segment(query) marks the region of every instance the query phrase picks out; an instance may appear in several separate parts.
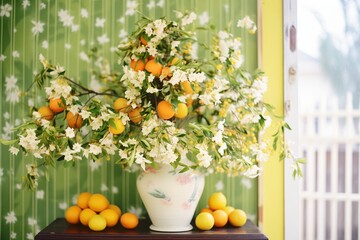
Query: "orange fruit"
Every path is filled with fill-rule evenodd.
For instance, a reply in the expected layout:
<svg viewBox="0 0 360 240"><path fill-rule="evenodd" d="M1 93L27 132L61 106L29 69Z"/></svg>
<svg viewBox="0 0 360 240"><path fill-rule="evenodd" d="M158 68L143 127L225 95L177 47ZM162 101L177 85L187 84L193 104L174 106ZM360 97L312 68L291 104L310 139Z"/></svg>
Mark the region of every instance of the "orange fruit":
<svg viewBox="0 0 360 240"><path fill-rule="evenodd" d="M97 214L93 216L89 219L88 225L91 230L96 231L101 231L105 229L106 225L106 219L102 216Z"/></svg>
<svg viewBox="0 0 360 240"><path fill-rule="evenodd" d="M89 221L92 216L96 215L96 212L95 212L89 208L86 208L82 210L80 214L80 221L82 225L87 226Z"/></svg>
<svg viewBox="0 0 360 240"><path fill-rule="evenodd" d="M188 81L183 81L185 82L181 82L181 87L184 92L186 93L184 94L192 94L193 92L193 90L190 82Z"/></svg>
<svg viewBox="0 0 360 240"><path fill-rule="evenodd" d="M214 218L214 226L217 227L222 227L226 225L228 221L228 217L227 213L223 210L219 210L221 209L214 211L212 214Z"/></svg>
<svg viewBox="0 0 360 240"><path fill-rule="evenodd" d="M66 116L66 119L68 123L68 126L71 128L80 128L82 125L83 120L81 116L79 114L75 114L75 116L73 113L69 111Z"/></svg>
<svg viewBox="0 0 360 240"><path fill-rule="evenodd" d="M88 208L88 201L92 194L89 192L83 192L79 194L77 198L77 205L81 208L83 209Z"/></svg>
<svg viewBox="0 0 360 240"><path fill-rule="evenodd" d="M227 206L221 210L223 210L227 213L228 217L229 215L234 209L234 207L230 206Z"/></svg>
<svg viewBox="0 0 360 240"><path fill-rule="evenodd" d="M42 118L43 118L50 121L51 120L52 120L55 115L55 113L47 106L42 106L44 107L40 107L38 110L38 111Z"/></svg>
<svg viewBox="0 0 360 240"><path fill-rule="evenodd" d="M147 44L147 43L146 39L142 36L139 37L141 38L139 38L142 44L146 46Z"/></svg>
<svg viewBox="0 0 360 240"><path fill-rule="evenodd" d="M212 213L213 211L209 208L202 208L199 213L205 212Z"/></svg>
<svg viewBox="0 0 360 240"><path fill-rule="evenodd" d="M61 113L59 112L65 111L63 110L67 107L66 106L62 101L62 99L58 98L51 98L49 101L49 106L52 111L56 113Z"/></svg>
<svg viewBox="0 0 360 240"><path fill-rule="evenodd" d="M214 226L214 222L215 222L214 218L212 214L207 212L203 212L198 214L195 220L195 225L201 230L209 230Z"/></svg>
<svg viewBox="0 0 360 240"><path fill-rule="evenodd" d="M131 60L130 65L131 68L135 71L143 71L145 68L145 64L143 60L141 59L140 59L136 61L135 60Z"/></svg>
<svg viewBox="0 0 360 240"><path fill-rule="evenodd" d="M172 73L169 67L163 67L162 70L161 75L165 77L169 77L167 76L171 77L172 75Z"/></svg>
<svg viewBox="0 0 360 240"><path fill-rule="evenodd" d="M96 212L100 212L107 208L109 206L109 202L107 198L102 194L94 194L89 198L88 203L89 208Z"/></svg>
<svg viewBox="0 0 360 240"><path fill-rule="evenodd" d="M100 212L100 215L104 217L106 221L106 226L108 227L112 227L116 225L119 220L119 216L117 212L115 210L107 208L107 209L104 210Z"/></svg>
<svg viewBox="0 0 360 240"><path fill-rule="evenodd" d="M177 64L180 60L179 58L175 57L167 64L170 66Z"/></svg>
<svg viewBox="0 0 360 240"><path fill-rule="evenodd" d="M175 112L170 102L166 101L167 100L163 100L157 104L157 110L159 117L165 120L172 118L175 114Z"/></svg>
<svg viewBox="0 0 360 240"><path fill-rule="evenodd" d="M188 97L186 101L186 103L187 107L193 106L192 105L193 103L193 99L190 97Z"/></svg>
<svg viewBox="0 0 360 240"><path fill-rule="evenodd" d="M121 214L121 210L117 205L111 204L108 206L108 209L112 209L113 210L117 213L120 218Z"/></svg>
<svg viewBox="0 0 360 240"><path fill-rule="evenodd" d="M133 123L139 123L142 119L141 113L140 113L142 109L143 108L138 107L134 109L133 109L128 112L128 115L130 119Z"/></svg>
<svg viewBox="0 0 360 240"><path fill-rule="evenodd" d="M121 134L125 129L125 126L123 124L121 119L119 118L114 118L116 119L112 119L113 123L114 124L109 124L109 131L115 135Z"/></svg>
<svg viewBox="0 0 360 240"><path fill-rule="evenodd" d="M216 210L225 208L226 206L227 201L225 195L221 192L216 192L212 194L211 195L208 200L208 204L209 208L213 210L214 211Z"/></svg>
<svg viewBox="0 0 360 240"><path fill-rule="evenodd" d="M138 218L135 214L128 212L122 215L120 219L120 222L123 227L127 229L131 229L136 228L139 222Z"/></svg>
<svg viewBox="0 0 360 240"><path fill-rule="evenodd" d="M148 61L145 66L145 70L146 70L152 74L156 76L161 76L159 75L163 72L162 71L163 66L159 63L154 60L156 59L152 59Z"/></svg>
<svg viewBox="0 0 360 240"><path fill-rule="evenodd" d="M185 118L188 114L188 108L186 104L182 103L178 103L178 105L175 113L175 117L181 119Z"/></svg>
<svg viewBox="0 0 360 240"><path fill-rule="evenodd" d="M65 214L65 218L68 223L73 224L77 224L79 222L80 218L81 208L76 205L73 205L66 210Z"/></svg>
<svg viewBox="0 0 360 240"><path fill-rule="evenodd" d="M114 110L117 112L126 112L126 110L128 106L127 100L124 98L117 98L114 102Z"/></svg>
<svg viewBox="0 0 360 240"><path fill-rule="evenodd" d="M247 220L247 216L245 212L243 210L239 209L236 209L232 211L229 216L229 221L232 226L236 227L240 227L244 225L246 225L245 224Z"/></svg>

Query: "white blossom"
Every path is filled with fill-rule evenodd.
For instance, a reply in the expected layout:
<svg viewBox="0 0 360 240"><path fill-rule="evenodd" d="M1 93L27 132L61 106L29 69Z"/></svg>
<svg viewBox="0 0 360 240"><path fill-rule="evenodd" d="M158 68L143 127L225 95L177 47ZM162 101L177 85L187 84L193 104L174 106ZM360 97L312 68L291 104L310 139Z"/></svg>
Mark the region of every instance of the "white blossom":
<svg viewBox="0 0 360 240"><path fill-rule="evenodd" d="M126 6L126 10L125 15L130 15L128 16L134 15L137 9L138 5L138 3L134 0L128 0Z"/></svg>
<svg viewBox="0 0 360 240"><path fill-rule="evenodd" d="M209 13L206 11L204 11L204 12L200 14L198 18L199 18L199 23L201 26L206 25L209 21Z"/></svg>
<svg viewBox="0 0 360 240"><path fill-rule="evenodd" d="M13 232L10 233L10 238L12 239L16 239L17 235L17 233Z"/></svg>
<svg viewBox="0 0 360 240"><path fill-rule="evenodd" d="M100 45L101 44L102 45L109 42L110 40L105 32L104 34L98 37L97 38L97 39Z"/></svg>
<svg viewBox="0 0 360 240"><path fill-rule="evenodd" d="M42 33L44 30L44 25L46 24L40 21L36 21L38 22L31 20L33 21L31 21L34 26L32 27L32 31L33 35L37 35L38 33Z"/></svg>
<svg viewBox="0 0 360 240"><path fill-rule="evenodd" d="M37 220L34 218L30 218L29 216L28 221L28 225L33 226L35 226L37 224Z"/></svg>
<svg viewBox="0 0 360 240"><path fill-rule="evenodd" d="M17 155L19 151L19 149L13 146L9 148L9 152L14 155Z"/></svg>
<svg viewBox="0 0 360 240"><path fill-rule="evenodd" d="M25 9L30 6L30 1L28 0L23 0L22 5L24 9Z"/></svg>
<svg viewBox="0 0 360 240"><path fill-rule="evenodd" d="M68 126L65 130L65 134L67 138L74 138L75 137L75 133L73 128L69 127Z"/></svg>
<svg viewBox="0 0 360 240"><path fill-rule="evenodd" d="M17 220L17 218L14 211L10 211L12 212L8 212L6 216L4 217L6 221L6 224L12 224L16 222Z"/></svg>
<svg viewBox="0 0 360 240"><path fill-rule="evenodd" d="M195 146L199 151L199 152L196 156L199 162L199 165L204 167L207 168L209 167L212 161L212 159L207 150L207 148L208 148L206 144L196 144L196 146Z"/></svg>
<svg viewBox="0 0 360 240"><path fill-rule="evenodd" d="M16 50L12 52L12 56L15 58L19 58L20 57L20 53Z"/></svg>
<svg viewBox="0 0 360 240"><path fill-rule="evenodd" d="M105 24L106 19L104 18L98 18L97 16L96 20L95 27L103 28Z"/></svg>
<svg viewBox="0 0 360 240"><path fill-rule="evenodd" d="M93 144L89 144L89 153L94 154L92 155L97 155L101 153L102 152L102 148L100 146Z"/></svg>
<svg viewBox="0 0 360 240"><path fill-rule="evenodd" d="M88 18L89 15L87 9L82 8L80 12L81 17L84 18Z"/></svg>
<svg viewBox="0 0 360 240"><path fill-rule="evenodd" d="M44 190L40 190L36 191L36 198L39 199L44 199L44 194L45 194Z"/></svg>
<svg viewBox="0 0 360 240"><path fill-rule="evenodd" d="M46 8L46 4L42 2L41 1L39 8L41 10L42 10Z"/></svg>
<svg viewBox="0 0 360 240"><path fill-rule="evenodd" d="M41 48L48 49L49 45L47 40L44 40L41 45L43 47Z"/></svg>
<svg viewBox="0 0 360 240"><path fill-rule="evenodd" d="M155 7L155 1L154 0L150 0L148 4L147 3L147 8L150 10Z"/></svg>
<svg viewBox="0 0 360 240"><path fill-rule="evenodd" d="M0 55L0 62L1 62L5 61L6 57L5 55L1 54Z"/></svg>
<svg viewBox="0 0 360 240"><path fill-rule="evenodd" d="M10 17L10 12L12 11L12 7L11 5L7 3L7 4L1 6L0 8L1 12L0 10L0 16L3 17L3 16Z"/></svg>
<svg viewBox="0 0 360 240"><path fill-rule="evenodd" d="M163 0L159 0L156 5L161 8L165 6L164 5L165 1Z"/></svg>

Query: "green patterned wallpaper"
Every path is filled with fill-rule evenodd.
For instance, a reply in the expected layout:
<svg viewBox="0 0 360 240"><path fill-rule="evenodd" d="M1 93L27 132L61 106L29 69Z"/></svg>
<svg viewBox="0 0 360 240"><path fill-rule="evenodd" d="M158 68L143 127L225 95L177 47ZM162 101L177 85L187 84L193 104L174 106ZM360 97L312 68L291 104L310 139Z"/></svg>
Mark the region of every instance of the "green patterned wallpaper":
<svg viewBox="0 0 360 240"><path fill-rule="evenodd" d="M237 20L247 15L256 21L257 11L257 0L251 0L92 0L0 0L0 71L1 75L0 96L0 138L7 139L14 138L11 129L20 124L24 116L30 114L28 106L39 106L47 100L40 91L36 93L36 97L26 96L25 91L31 86L35 72L42 68L38 59L40 52L53 63L65 67L68 75L91 85L95 84L90 77L91 64L86 56L95 45L104 57L112 63L112 67L116 68L117 57L114 51L119 41L133 31L134 24L140 16L137 11L153 18L165 16L175 19L174 10L182 11L186 10L193 11L198 15L197 24L212 23L222 30L230 20L233 24L229 27L233 33L242 36L247 68L254 69L257 65L257 38L246 34L235 26ZM142 216L147 216L137 193L135 185L136 174L124 172L111 161L89 162L84 159L73 168L64 168L60 166L56 169L50 169L50 181L42 180L35 191L22 190L22 178L26 173L25 166L30 159L25 159L20 153L16 156L9 154L8 146L0 146L0 214L1 218L0 231L0 239L33 239L37 233L56 218L64 216L65 209L73 203L78 193L85 191L104 193L111 202L116 204L126 211L132 211ZM224 175L207 176L204 194L198 207L205 207L207 198L213 191L222 191L227 195L229 204L245 210L253 221L257 221L257 181L241 177L229 178ZM206 32L201 32L198 37L209 40Z"/></svg>

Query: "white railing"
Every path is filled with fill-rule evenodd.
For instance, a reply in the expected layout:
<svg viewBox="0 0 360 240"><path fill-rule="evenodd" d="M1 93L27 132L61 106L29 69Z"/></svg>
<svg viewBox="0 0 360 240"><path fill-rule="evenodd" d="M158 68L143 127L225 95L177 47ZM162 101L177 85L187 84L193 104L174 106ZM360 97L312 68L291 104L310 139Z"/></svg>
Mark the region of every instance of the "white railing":
<svg viewBox="0 0 360 240"><path fill-rule="evenodd" d="M353 109L353 102L351 94L347 94L345 108L339 109L337 98L330 101L324 101L312 107L308 107L300 117L299 125L300 131L299 141L301 153L306 157L307 161L303 170L304 176L300 181L300 240L360 240L360 154L360 109Z"/></svg>

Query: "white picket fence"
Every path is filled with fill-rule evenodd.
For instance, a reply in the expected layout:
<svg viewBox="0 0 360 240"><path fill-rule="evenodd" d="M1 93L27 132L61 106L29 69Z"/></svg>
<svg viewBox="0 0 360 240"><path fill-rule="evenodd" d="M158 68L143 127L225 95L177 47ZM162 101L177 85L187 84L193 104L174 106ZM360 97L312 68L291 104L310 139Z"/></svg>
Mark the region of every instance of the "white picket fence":
<svg viewBox="0 0 360 240"><path fill-rule="evenodd" d="M299 138L300 150L307 159L307 163L303 168L304 177L300 182L300 240L360 240L360 159L359 155L360 151L360 109L353 109L352 97L349 93L346 98L346 107L341 109L338 106L338 100L334 98L317 104L317 106L310 107L300 115L300 119L299 123L300 133Z"/></svg>

